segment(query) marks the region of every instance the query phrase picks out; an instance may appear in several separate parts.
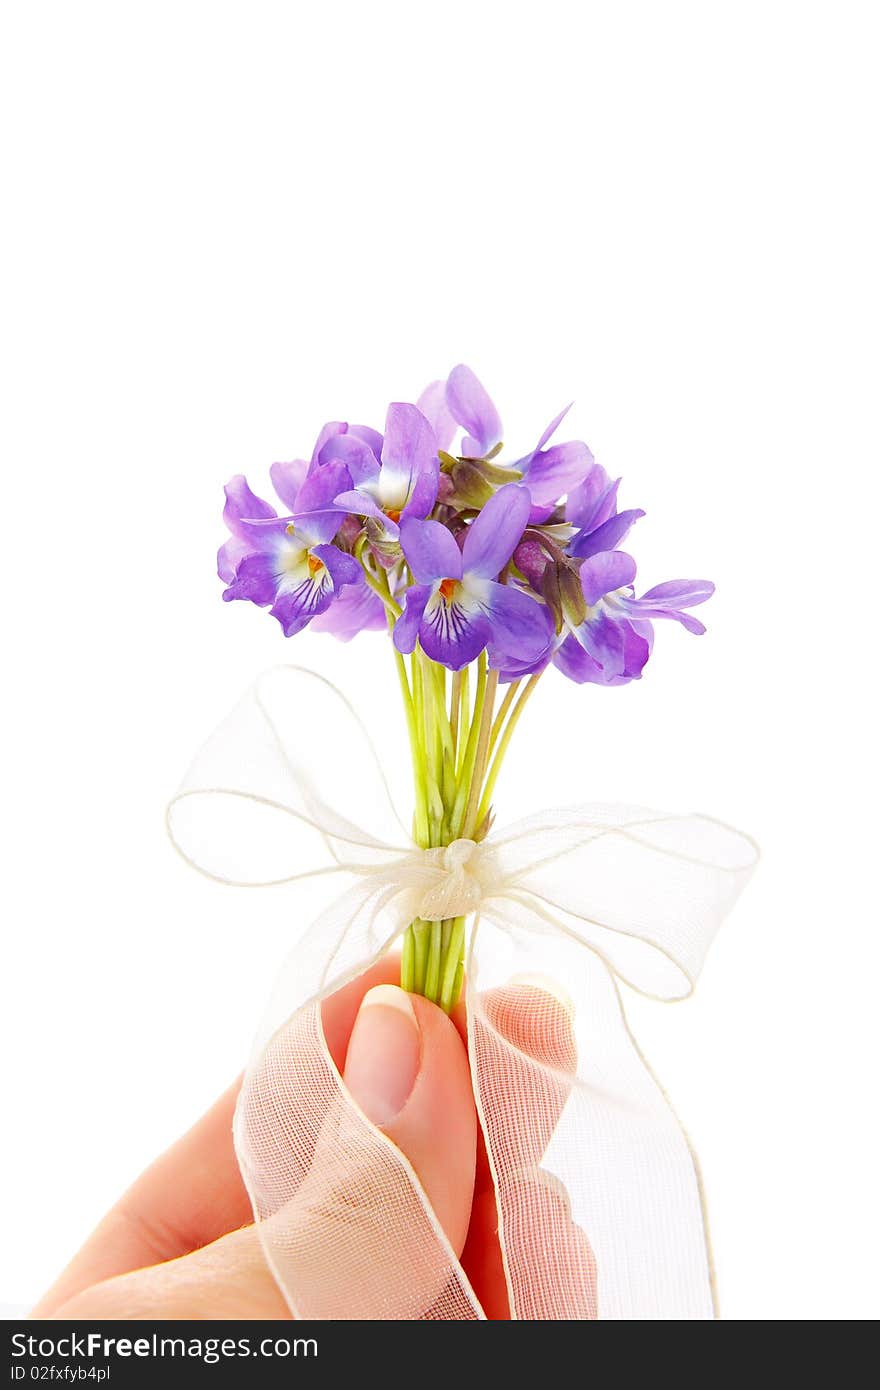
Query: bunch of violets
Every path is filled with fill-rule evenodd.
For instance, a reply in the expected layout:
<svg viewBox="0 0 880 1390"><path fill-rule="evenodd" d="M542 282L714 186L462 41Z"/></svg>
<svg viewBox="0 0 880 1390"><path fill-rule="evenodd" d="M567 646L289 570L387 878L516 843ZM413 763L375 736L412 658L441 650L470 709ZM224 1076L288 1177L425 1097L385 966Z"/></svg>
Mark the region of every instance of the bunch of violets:
<svg viewBox="0 0 880 1390"><path fill-rule="evenodd" d="M621 546L643 511L618 509L618 487L582 441L552 442L569 408L556 415L529 452L510 463L501 462L502 424L494 404L470 368L461 364L426 389L416 404L390 404L383 431L335 421L322 428L309 460L273 464L270 479L281 505L274 506L253 493L241 474L227 484L224 519L230 533L217 558L226 600L246 600L269 610L289 638L308 626L347 641L364 630L390 629L411 745L415 788L414 839L424 848L484 838L491 826L494 787L514 729L542 673L552 664L573 682L617 687L640 677L652 651L654 619L672 618L697 635L706 629L688 610L710 598L714 585L704 580L671 580L635 596L636 562ZM400 983L451 1010L459 996L463 968L464 918L439 923L413 922L404 939Z"/></svg>

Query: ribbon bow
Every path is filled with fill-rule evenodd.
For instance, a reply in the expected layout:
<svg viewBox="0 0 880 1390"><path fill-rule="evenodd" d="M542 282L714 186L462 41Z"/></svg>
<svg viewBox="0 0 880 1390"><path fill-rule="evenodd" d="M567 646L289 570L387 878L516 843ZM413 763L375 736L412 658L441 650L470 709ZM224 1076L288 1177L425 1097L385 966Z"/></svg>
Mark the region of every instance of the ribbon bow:
<svg viewBox="0 0 880 1390"><path fill-rule="evenodd" d="M263 676L201 750L168 810L169 834L186 861L212 878L239 886L332 885L338 889L299 940L278 982L243 1083L235 1119L236 1149L268 1262L295 1316L323 1318L483 1318L483 1311L406 1158L356 1107L328 1053L321 1026L321 1000L377 962L412 920L471 916L465 990L471 1080L497 1199L500 1241L513 1318L711 1319L714 1307L698 1169L684 1133L628 1030L616 980L665 1001L691 993L712 938L753 870L758 850L747 836L710 818L611 805L585 805L529 817L477 844L466 839L429 851L414 846L394 810L383 771L366 730L343 695L328 681L299 667L280 667ZM345 777L338 805L330 797L324 749L330 743ZM553 981L565 981L566 1047L548 1040L561 1009ZM516 982L550 981L546 992Z"/></svg>

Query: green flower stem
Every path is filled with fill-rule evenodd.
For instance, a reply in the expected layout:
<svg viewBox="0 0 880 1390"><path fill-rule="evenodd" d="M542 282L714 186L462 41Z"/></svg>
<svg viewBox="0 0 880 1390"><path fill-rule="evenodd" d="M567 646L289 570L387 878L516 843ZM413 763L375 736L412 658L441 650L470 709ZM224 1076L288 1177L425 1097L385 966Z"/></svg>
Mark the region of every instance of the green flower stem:
<svg viewBox="0 0 880 1390"><path fill-rule="evenodd" d="M445 1012L451 1012L457 1003L461 995L464 978L464 970L465 966L464 953L462 949L462 954L457 967L449 1007Z"/></svg>
<svg viewBox="0 0 880 1390"><path fill-rule="evenodd" d="M461 776L470 727L471 713L469 668L465 667L461 674L460 701L460 722L459 741L457 753L456 776Z"/></svg>
<svg viewBox="0 0 880 1390"><path fill-rule="evenodd" d="M465 917L459 916L452 920L448 947L444 961L438 1002L445 1012L451 1012L458 1000L463 972L463 962L465 935Z"/></svg>
<svg viewBox="0 0 880 1390"><path fill-rule="evenodd" d="M453 769L457 768L457 760L459 741L459 736L462 708L462 672L458 671L453 674L452 687L450 699L450 730L452 738L453 764Z"/></svg>
<svg viewBox="0 0 880 1390"><path fill-rule="evenodd" d="M488 754L490 758L498 741L499 736L510 706L522 681L517 679L509 684L497 715L493 721L489 744Z"/></svg>
<svg viewBox="0 0 880 1390"><path fill-rule="evenodd" d="M429 925L428 944L424 990L425 997L434 1002L438 1001L440 993L442 938L442 922L433 920Z"/></svg>
<svg viewBox="0 0 880 1390"><path fill-rule="evenodd" d="M424 784L422 748L419 736L413 700L404 659L395 648L395 661L403 701L412 757L415 801L414 816L414 838L422 847L428 844L428 833L426 799ZM393 622L389 613L389 629L393 629Z"/></svg>
<svg viewBox="0 0 880 1390"><path fill-rule="evenodd" d="M415 792L414 839L423 848L441 847L460 837L480 837L490 809L495 784L517 723L538 679L511 683L496 713L498 673L489 669L485 652L478 658L472 703L469 668L454 673L450 682L443 667L429 660L418 647L408 663L399 652L395 657L412 753ZM456 1006L463 982L466 918L458 917L438 922L415 920L404 932L400 976L402 987L438 1003L448 1014ZM386 604L391 629L395 605L384 570L379 577L368 574L368 580Z"/></svg>
<svg viewBox="0 0 880 1390"><path fill-rule="evenodd" d="M414 927L411 923L404 935L401 959L400 976L401 988L408 992L415 992L415 934Z"/></svg>
<svg viewBox="0 0 880 1390"><path fill-rule="evenodd" d="M542 673L540 672L530 677L517 702L513 707L506 727L500 741L488 775L477 815L477 823L481 823L489 811L493 794L505 755L509 747L513 733L525 707L533 692Z"/></svg>
<svg viewBox="0 0 880 1390"><path fill-rule="evenodd" d="M450 823L453 837L457 838L462 835L471 784L474 773L487 686L487 663L484 651L478 658L478 671L477 686L465 753L459 775L459 783Z"/></svg>
<svg viewBox="0 0 880 1390"><path fill-rule="evenodd" d="M369 570L361 555L360 559L365 579L369 587L378 595L390 616L395 619L401 616L402 610L390 594L387 577L382 570L382 580L375 577Z"/></svg>
<svg viewBox="0 0 880 1390"><path fill-rule="evenodd" d="M432 924L417 919L412 928L414 935L415 957L414 980L414 992L425 995L429 940Z"/></svg>
<svg viewBox="0 0 880 1390"><path fill-rule="evenodd" d="M473 838L479 823L478 813L481 787L485 776L495 697L498 683L498 672L494 670L489 673L486 691L481 713L474 767L471 777L465 814L461 833L466 838Z"/></svg>

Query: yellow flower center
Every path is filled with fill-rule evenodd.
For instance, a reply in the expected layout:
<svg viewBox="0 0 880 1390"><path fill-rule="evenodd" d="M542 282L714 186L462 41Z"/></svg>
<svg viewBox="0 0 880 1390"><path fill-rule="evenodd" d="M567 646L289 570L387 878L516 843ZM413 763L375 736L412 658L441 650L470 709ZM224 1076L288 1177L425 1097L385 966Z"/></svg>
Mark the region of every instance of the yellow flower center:
<svg viewBox="0 0 880 1390"><path fill-rule="evenodd" d="M444 578L439 585L439 592L445 601L449 602L453 599L458 586L459 581L449 578Z"/></svg>
<svg viewBox="0 0 880 1390"><path fill-rule="evenodd" d="M319 573L324 567L322 560L310 553L307 560L310 575L313 577Z"/></svg>

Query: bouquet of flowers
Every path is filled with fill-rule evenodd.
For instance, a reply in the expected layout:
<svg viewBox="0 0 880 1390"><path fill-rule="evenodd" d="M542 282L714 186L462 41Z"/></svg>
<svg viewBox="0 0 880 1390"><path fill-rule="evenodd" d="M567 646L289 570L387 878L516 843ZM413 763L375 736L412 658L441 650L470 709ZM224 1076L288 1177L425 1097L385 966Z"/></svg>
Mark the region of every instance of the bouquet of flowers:
<svg viewBox="0 0 880 1390"><path fill-rule="evenodd" d="M400 984L451 1012L467 982L468 1043L477 1108L494 1181L511 1311L514 1317L705 1317L713 1313L699 1182L688 1144L625 1026L614 976L662 998L681 998L691 989L714 931L744 884L756 856L748 838L704 816L669 816L642 808L592 806L534 816L500 833L494 829L496 784L515 730L546 670L585 685L618 686L641 677L652 651L655 619L672 619L696 635L706 630L691 612L714 592L708 580L668 580L637 596L635 560L621 547L643 511L618 508L618 486L581 441L555 442L564 409L523 456L504 461L499 413L473 372L461 364L413 403L391 404L382 431L337 421L323 426L309 459L272 465L275 505L254 493L242 475L227 484L224 517L230 535L217 556L225 597L266 608L288 638L309 626L347 641L373 628L389 634L412 760L414 806L410 830L402 834L368 737L346 699L319 677L290 666L265 677L202 751L169 811L172 838L192 864L227 883L280 884L324 874L346 885L298 944L257 1044L239 1104L235 1140L270 1264L294 1311L301 1316L481 1317L481 1308L405 1160L355 1110L321 1043L320 1001L400 940ZM532 1025L548 995L531 988L500 1024L498 1002L515 978L564 980L571 999L570 1044L561 1056ZM356 1310L309 1297L316 1262L364 1263L373 1271ZM305 727L351 746L345 789L330 792L315 740L302 738ZM353 786L367 806L368 830L352 818Z"/></svg>

